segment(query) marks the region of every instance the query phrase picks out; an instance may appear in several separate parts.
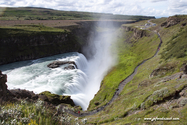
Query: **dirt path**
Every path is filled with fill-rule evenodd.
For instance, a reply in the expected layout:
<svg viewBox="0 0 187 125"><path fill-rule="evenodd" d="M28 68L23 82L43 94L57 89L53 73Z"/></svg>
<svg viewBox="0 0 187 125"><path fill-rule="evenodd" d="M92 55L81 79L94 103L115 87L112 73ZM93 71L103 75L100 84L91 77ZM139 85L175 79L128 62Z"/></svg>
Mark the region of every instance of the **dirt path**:
<svg viewBox="0 0 187 125"><path fill-rule="evenodd" d="M101 111L106 107L112 103L119 95L123 89L126 84L131 81L136 74L138 70L139 67L147 61L151 59L157 55L160 49L162 42L162 40L159 33L157 32L156 32L160 40L160 42L157 48L157 50L153 56L149 58L144 60L136 66L132 74L130 75L125 79L121 81L112 98L106 105L102 106L95 110L92 110L92 111L79 114L80 113L75 113L74 111L67 109L65 109L65 113L66 112L75 116L80 117L86 116L93 115Z"/></svg>

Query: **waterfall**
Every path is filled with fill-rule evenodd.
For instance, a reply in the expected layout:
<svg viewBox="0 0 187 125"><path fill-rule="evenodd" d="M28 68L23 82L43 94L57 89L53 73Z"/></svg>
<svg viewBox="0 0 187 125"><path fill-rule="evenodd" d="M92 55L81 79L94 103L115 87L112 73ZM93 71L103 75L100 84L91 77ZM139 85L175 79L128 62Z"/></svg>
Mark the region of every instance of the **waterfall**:
<svg viewBox="0 0 187 125"><path fill-rule="evenodd" d="M0 70L2 70L4 74L7 74L8 78L7 84L9 89L17 89L17 88L29 90L38 93L45 91L49 91L56 94L62 95L70 95L73 100L75 104L81 106L83 110L87 109L90 101L98 91L100 87L101 82L109 70L114 65L116 61L116 57L112 54L111 47L114 48L115 34L110 32L104 33L100 32L95 35L91 37L89 44L85 49L84 52L91 51L95 53L90 57L88 61L83 54L75 52L57 55L49 57L42 58L35 60L26 61L18 62L0 66ZM67 70L63 69L68 65L63 65L57 68L53 69L48 68L47 65L55 60L68 61L74 61L79 69Z"/></svg>

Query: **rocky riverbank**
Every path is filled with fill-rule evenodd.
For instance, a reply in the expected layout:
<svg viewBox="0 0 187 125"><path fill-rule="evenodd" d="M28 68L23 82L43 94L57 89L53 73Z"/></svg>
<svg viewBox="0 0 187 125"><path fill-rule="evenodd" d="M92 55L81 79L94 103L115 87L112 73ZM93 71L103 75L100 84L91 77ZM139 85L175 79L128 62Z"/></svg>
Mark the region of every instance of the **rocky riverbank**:
<svg viewBox="0 0 187 125"><path fill-rule="evenodd" d="M7 87L6 83L7 81L7 76L6 74L2 74L1 70L0 73L0 104L4 104L8 102L18 102L25 99L30 102L34 102L38 100L39 99L43 101L50 103L48 104L58 105L62 103L72 105L70 106L75 106L74 102L73 101L70 96L64 96L60 95L52 94L51 93L46 91L39 94L36 94L31 91L26 90L16 89L8 90Z"/></svg>

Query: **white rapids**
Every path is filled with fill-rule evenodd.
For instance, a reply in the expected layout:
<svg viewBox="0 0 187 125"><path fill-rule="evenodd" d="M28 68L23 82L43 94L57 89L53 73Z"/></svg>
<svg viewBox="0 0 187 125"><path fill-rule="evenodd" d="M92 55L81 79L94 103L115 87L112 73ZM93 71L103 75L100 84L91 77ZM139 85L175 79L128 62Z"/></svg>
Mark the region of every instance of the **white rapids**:
<svg viewBox="0 0 187 125"><path fill-rule="evenodd" d="M75 52L57 55L49 57L42 58L34 60L17 62L0 66L0 70L2 70L4 74L7 74L8 80L7 84L9 89L15 89L17 88L29 90L38 93L45 91L49 91L56 94L63 95L70 95L73 100L75 104L81 106L85 111L88 107L90 101L98 91L100 87L101 82L111 67L116 63L116 59L114 55L112 55L110 50L115 40L113 35L111 35L112 33L99 34L91 40L88 50L94 48L95 52L93 56L88 61L83 54ZM68 65L63 65L57 68L52 69L47 67L47 65L55 60L74 61L79 69L67 70L63 69Z"/></svg>

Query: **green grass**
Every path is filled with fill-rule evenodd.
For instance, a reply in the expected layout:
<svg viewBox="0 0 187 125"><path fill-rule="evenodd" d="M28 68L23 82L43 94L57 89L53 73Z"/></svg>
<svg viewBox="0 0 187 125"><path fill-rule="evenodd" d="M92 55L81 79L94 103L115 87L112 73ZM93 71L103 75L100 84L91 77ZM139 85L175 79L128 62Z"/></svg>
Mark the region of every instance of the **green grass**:
<svg viewBox="0 0 187 125"><path fill-rule="evenodd" d="M69 109L74 110L70 105L64 105L66 104L60 105L62 106L55 106L57 107L47 104L46 102L39 100L38 100L35 102L30 102L25 100L21 100L21 102L10 103L2 105L1 104L0 117L0 124L7 125L7 124L16 125L66 125L79 124L83 124L85 121L81 119L71 116L64 111L65 109Z"/></svg>
<svg viewBox="0 0 187 125"><path fill-rule="evenodd" d="M67 31L63 29L59 29L45 26L41 24L42 25L17 25L10 27L0 27L0 38L12 37L23 36L28 36L32 35L45 34L49 33L50 34L57 34L64 33L68 32L67 33L69 32Z"/></svg>
<svg viewBox="0 0 187 125"><path fill-rule="evenodd" d="M181 58L186 56L187 54L187 42L183 42L187 39L187 29L183 27L180 28L178 33L171 37L171 41L170 39L167 43L168 44L167 46L161 54L162 56L160 57L166 60L172 58Z"/></svg>
<svg viewBox="0 0 187 125"><path fill-rule="evenodd" d="M18 103L8 104L2 107L0 113L3 117L1 117L0 122L0 124L13 124L24 125L22 124L36 125L40 124L42 125L46 124L47 125L53 124L53 125L57 124L57 121L53 120L53 112L51 112L51 109L44 106L44 102L42 101L37 101L37 102L33 104L28 102L24 100L22 100L21 103Z"/></svg>
<svg viewBox="0 0 187 125"><path fill-rule="evenodd" d="M186 124L187 111L186 113L187 106L180 108L171 108L174 106L179 105L173 102L168 109L163 106L159 106L154 104L168 101L165 99L170 99L174 97L175 93L181 91L187 84L187 79L180 79L182 80L175 79L165 82L161 81L163 77L179 72L182 64L186 62L187 57L185 56L179 58L173 57L166 60L161 58L162 54L169 45L169 44L173 44L171 38L177 34L179 35L175 39L177 43L184 45L186 40L185 36L186 36L185 30L187 27L183 27L183 30L181 30L181 23L177 25L168 28L158 27L165 19L158 19L151 22L158 22L157 27L161 36L163 43L159 52L157 56L146 62L140 67L139 66L138 72L135 76L132 81L127 84L119 96L112 104L108 106L101 112L95 115L88 117L88 122L94 124L114 124L118 125L131 124L164 124L168 125L181 124ZM134 68L135 65L143 59L150 57L147 55L152 55L151 50L157 46L160 41L153 36L149 36L148 38L145 37L140 39L132 45L124 45L120 44L119 51L119 62L109 74L105 78L102 85L100 90L95 97L91 102L90 106L90 110L98 107L94 106L94 102L100 102L100 106L105 104L112 96L115 89L119 83L115 82L119 79L121 80L125 78L125 75L130 74ZM180 118L180 121L159 121L153 122L149 121L145 121L144 118L156 118L154 117L165 118L169 118L171 117L176 118ZM165 68L169 69L165 71L165 75L155 76L152 78L149 77L153 70L159 68ZM149 44L156 40L155 45ZM126 39L128 39L128 33L122 37L126 36ZM122 44L125 39L120 38ZM127 55L126 56L125 60L123 55ZM116 85L112 85L111 81L112 82ZM173 69L170 70L172 65ZM119 75L121 75L121 79L120 79ZM180 35L178 33L182 33Z"/></svg>
<svg viewBox="0 0 187 125"><path fill-rule="evenodd" d="M102 84L101 88L97 94L91 102L89 108L89 110L93 110L93 109L104 105L112 98L114 93L118 86L120 82L133 72L134 69L136 65L137 65L145 59L149 58L154 55L155 52L159 42L159 40L155 34L152 34L152 37L145 37L141 38L137 43L134 39L135 44L134 42L133 47L131 43L124 42L124 41L129 38L124 38L124 36L121 36L118 40L118 56L119 60L118 64L114 67L113 68L110 72L104 79L102 82ZM99 102L101 104L96 107L94 104L95 102ZM126 36L129 37L132 35L132 32L129 32L129 35L127 32Z"/></svg>

